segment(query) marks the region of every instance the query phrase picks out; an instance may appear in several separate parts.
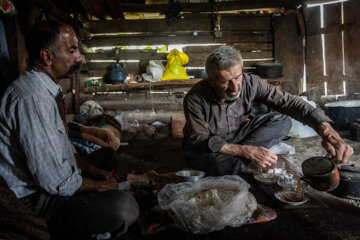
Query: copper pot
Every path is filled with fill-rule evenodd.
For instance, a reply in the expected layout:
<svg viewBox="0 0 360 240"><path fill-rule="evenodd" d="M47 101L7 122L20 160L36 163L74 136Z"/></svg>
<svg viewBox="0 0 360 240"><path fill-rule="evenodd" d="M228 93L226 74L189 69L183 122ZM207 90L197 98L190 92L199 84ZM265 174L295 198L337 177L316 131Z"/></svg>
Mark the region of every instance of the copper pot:
<svg viewBox="0 0 360 240"><path fill-rule="evenodd" d="M319 156L320 157L313 157L306 160L302 163L302 170L304 175L301 179L305 181L310 184L310 186L317 190L322 191L331 191L335 189L339 185L340 179L339 171L336 164L332 161L330 156L323 157Z"/></svg>

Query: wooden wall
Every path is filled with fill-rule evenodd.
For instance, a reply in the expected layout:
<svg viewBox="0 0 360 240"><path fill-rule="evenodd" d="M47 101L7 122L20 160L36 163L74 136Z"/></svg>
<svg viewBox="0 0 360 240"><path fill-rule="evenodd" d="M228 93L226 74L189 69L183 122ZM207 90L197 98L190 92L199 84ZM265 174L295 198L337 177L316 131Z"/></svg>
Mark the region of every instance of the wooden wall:
<svg viewBox="0 0 360 240"><path fill-rule="evenodd" d="M298 25L297 16L295 13L290 13L292 14L282 16L278 16L274 18L274 38L275 60L280 62L283 66L283 77L286 78L293 79L293 82L284 82L281 87L284 90L293 94L299 94L302 92L303 70L303 60L302 37L301 32Z"/></svg>
<svg viewBox="0 0 360 240"><path fill-rule="evenodd" d="M360 5L360 1L355 0L351 0L343 3L344 23L341 22L341 3L324 5L323 9L324 15L324 28L321 28L320 21L320 6L305 9L305 18L307 30L307 49L306 53L308 87L319 86L323 86L327 81L328 95L344 94L343 81L346 81L346 93L358 93L360 90L360 50L359 46L360 38L360 19L359 15ZM324 65L321 34L324 34L325 49L324 50L325 56L326 74L324 77ZM345 75L343 72L343 66L345 69ZM344 47L344 57L342 50ZM343 41L342 34L344 35Z"/></svg>
<svg viewBox="0 0 360 240"><path fill-rule="evenodd" d="M84 40L83 43L87 48L95 47L152 45L187 44L194 44L182 50L188 55L190 60L186 67L204 67L205 60L212 50L218 46L212 44L229 44L233 45L241 51L245 61L244 65L247 70L251 70L258 59L273 59L273 49L272 18L270 14L262 15L252 14L241 14L234 15L230 14L222 15L221 21L222 31L222 38L215 38L213 33L214 19L212 15L204 14L188 14L170 27L166 23L165 19L139 20L129 20L91 21L84 24L84 28L92 34L101 34L118 33L118 36L94 36L90 39ZM157 53L156 50L121 50L118 55L120 60L139 60L139 62L128 62L123 64L128 73L137 74L144 73L149 60L163 60L165 64L167 53ZM115 60L117 55L114 47L113 49L92 53L84 53L87 63L82 75L83 80L88 77L103 76L111 65L109 62L90 62L93 60ZM204 44L210 44L209 46L201 46ZM195 30L197 35L193 36Z"/></svg>

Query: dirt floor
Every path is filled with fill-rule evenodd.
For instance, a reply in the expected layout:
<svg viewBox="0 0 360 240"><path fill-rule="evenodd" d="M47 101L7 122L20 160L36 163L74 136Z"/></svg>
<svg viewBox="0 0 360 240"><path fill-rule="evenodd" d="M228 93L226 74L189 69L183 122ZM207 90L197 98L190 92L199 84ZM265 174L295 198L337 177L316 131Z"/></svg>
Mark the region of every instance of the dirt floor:
<svg viewBox="0 0 360 240"><path fill-rule="evenodd" d="M184 160L181 145L182 140L178 138L166 137L165 138L153 140L134 140L127 146L121 146L118 152L121 160L120 167L120 174L123 180L125 179L127 173L142 173L150 170L154 170L160 173L173 172L190 167ZM291 155L286 155L286 159L301 173L301 163L308 158L316 156L325 156L326 152L321 145L321 139L318 135L314 137L304 138L290 138L284 142L295 148L295 154ZM349 160L347 164L354 164L360 166L360 142L357 142L350 140L348 131L342 131L344 132L339 132L343 139L353 147L354 153Z"/></svg>
<svg viewBox="0 0 360 240"><path fill-rule="evenodd" d="M321 224L315 219L312 220L307 218L307 210L309 215L313 213L311 209L306 210L296 217L296 223L294 217L287 211L281 211L277 213L282 216L280 218L262 226L265 230L258 231L257 224L252 224L239 228L229 228L209 234L203 235L195 235L184 232L174 227L168 229L145 237L138 234L139 230L139 226L132 227L128 233L118 239L169 239L173 240L182 239L235 239L233 235L246 233L247 237L242 239L274 239L268 238L271 234L275 237L283 236L281 239L338 239L337 237L333 238L329 238L330 234L323 230L329 227L333 228L332 219L329 223L322 219ZM153 140L134 140L130 142L128 146L121 146L118 152L120 160L120 165L118 171L120 180L125 180L128 173L140 174L150 170L154 170L159 173L167 173L189 168L189 166L184 160L181 147L182 139L170 137L165 138ZM301 163L309 157L318 156L323 156L326 154L321 145L321 137L302 138L304 139L290 138L284 142L295 148L296 153L292 155L286 155L285 157L295 168L301 172ZM340 132L342 138L353 147L355 152L348 163L353 163L360 166L360 142L351 141L348 137L349 132ZM287 229L286 222L290 222L299 224L299 236L294 237L291 233L284 233L283 229ZM343 226L339 227L336 232L350 233L351 237L342 239L353 239L354 231L350 229L346 230L347 223ZM338 214L341 218L346 213L341 209L341 213L335 212L331 214ZM359 206L359 201L352 201L353 204ZM320 218L328 210L324 210L324 212L317 217ZM308 226L308 221L313 222L313 226ZM148 204L145 199L141 204ZM273 229L275 227L274 231L269 232L269 228ZM298 222L302 215L304 219ZM356 221L359 219L353 219L350 221ZM305 229L311 229L310 233ZM290 218L287 220L283 219Z"/></svg>

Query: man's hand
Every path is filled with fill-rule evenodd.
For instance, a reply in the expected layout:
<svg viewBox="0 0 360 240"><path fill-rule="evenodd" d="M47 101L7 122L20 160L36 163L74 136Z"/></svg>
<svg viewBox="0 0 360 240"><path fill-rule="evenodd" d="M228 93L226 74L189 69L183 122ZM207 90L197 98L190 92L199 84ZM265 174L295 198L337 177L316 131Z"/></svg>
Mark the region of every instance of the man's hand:
<svg viewBox="0 0 360 240"><path fill-rule="evenodd" d="M90 171L88 172L87 173L88 176L94 179L101 180L107 180L113 178L113 174L110 172L99 169L95 167L92 167Z"/></svg>
<svg viewBox="0 0 360 240"><path fill-rule="evenodd" d="M319 135L322 137L322 145L326 150L328 152L332 155L334 161L338 164L347 162L348 159L354 152L352 147L344 141L342 139L336 131L332 128L328 122L324 122L319 125L318 130Z"/></svg>
<svg viewBox="0 0 360 240"><path fill-rule="evenodd" d="M100 192L110 190L117 190L118 186L118 185L117 181L113 178L108 179L99 181L100 180L94 180L86 178L83 178L83 180L82 184L78 190L77 191L77 192L86 191L96 191Z"/></svg>
<svg viewBox="0 0 360 240"><path fill-rule="evenodd" d="M263 167L270 166L273 164L275 164L277 160L277 156L267 149L261 146L240 145L238 144L225 144L219 151L219 153L221 153L234 156L246 158L254 162Z"/></svg>
<svg viewBox="0 0 360 240"><path fill-rule="evenodd" d="M97 168L88 163L87 161L80 156L76 154L75 156L78 167L82 170L82 175L84 175L93 179L103 180L107 180L108 179L113 178L112 173Z"/></svg>

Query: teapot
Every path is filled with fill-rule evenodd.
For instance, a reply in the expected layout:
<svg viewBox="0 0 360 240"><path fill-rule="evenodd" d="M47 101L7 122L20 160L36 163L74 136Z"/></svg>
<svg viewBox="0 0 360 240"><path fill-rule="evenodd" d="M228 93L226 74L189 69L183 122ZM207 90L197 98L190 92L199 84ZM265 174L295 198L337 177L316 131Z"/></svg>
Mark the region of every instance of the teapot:
<svg viewBox="0 0 360 240"><path fill-rule="evenodd" d="M115 84L118 83L123 83L125 79L126 79L128 75L126 71L123 67L122 63L115 63L112 65L112 69L110 73L110 77L111 83Z"/></svg>
<svg viewBox="0 0 360 240"><path fill-rule="evenodd" d="M320 156L310 158L306 160L302 163L302 169L304 176L300 179L306 182L312 187L317 190L322 191L331 191L335 189L339 185L340 179L339 171L337 167L336 163L331 160L331 155L329 154L324 157Z"/></svg>

